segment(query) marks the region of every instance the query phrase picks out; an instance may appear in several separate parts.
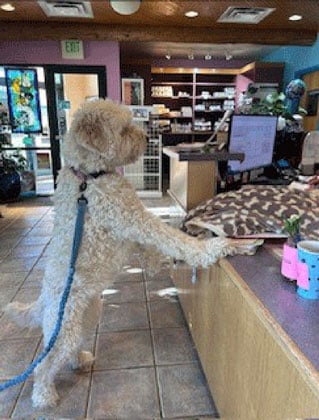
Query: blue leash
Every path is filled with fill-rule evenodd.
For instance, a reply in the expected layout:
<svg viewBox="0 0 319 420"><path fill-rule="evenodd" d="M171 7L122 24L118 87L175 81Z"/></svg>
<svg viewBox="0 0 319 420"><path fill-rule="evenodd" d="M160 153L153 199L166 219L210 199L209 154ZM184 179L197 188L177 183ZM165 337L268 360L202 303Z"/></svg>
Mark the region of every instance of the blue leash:
<svg viewBox="0 0 319 420"><path fill-rule="evenodd" d="M68 276L65 288L63 292L59 306L58 317L51 337L47 345L42 352L29 366L23 373L1 384L0 385L0 392L25 381L48 354L52 349L58 337L59 332L60 332L65 311L65 307L69 296L75 270L75 264L78 254L80 248L83 230L84 218L87 204L87 200L82 194L78 201L78 209L75 227L72 249L71 257Z"/></svg>

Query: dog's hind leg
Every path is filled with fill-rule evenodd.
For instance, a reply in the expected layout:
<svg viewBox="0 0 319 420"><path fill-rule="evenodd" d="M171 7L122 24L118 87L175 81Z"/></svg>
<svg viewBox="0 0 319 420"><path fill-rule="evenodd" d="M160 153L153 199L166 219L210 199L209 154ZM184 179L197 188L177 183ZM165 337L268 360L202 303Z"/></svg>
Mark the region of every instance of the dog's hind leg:
<svg viewBox="0 0 319 420"><path fill-rule="evenodd" d="M64 317L60 333L54 346L47 356L35 370L34 379L34 385L32 397L34 407L56 406L58 400L58 396L54 384L54 380L57 373L63 366L66 363L71 361L78 349L81 342L83 326L82 323L83 319L83 315L90 302L91 297L87 295L80 290L69 297L65 310ZM44 337L44 345L47 345L51 337L56 321L58 303L56 300L49 305L45 306L44 311L43 329Z"/></svg>

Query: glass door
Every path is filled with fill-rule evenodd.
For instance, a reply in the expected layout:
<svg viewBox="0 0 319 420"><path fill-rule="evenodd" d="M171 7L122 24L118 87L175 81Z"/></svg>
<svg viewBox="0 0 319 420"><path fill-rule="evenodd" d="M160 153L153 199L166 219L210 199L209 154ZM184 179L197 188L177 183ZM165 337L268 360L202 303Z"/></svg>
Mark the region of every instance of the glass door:
<svg viewBox="0 0 319 420"><path fill-rule="evenodd" d="M83 102L93 100L99 97L106 98L106 71L105 67L99 66L59 66L45 66L45 75L48 106L48 112L50 131L50 138L54 184L56 181L57 174L63 163L63 157L61 153L61 148L64 137L70 126L74 113Z"/></svg>

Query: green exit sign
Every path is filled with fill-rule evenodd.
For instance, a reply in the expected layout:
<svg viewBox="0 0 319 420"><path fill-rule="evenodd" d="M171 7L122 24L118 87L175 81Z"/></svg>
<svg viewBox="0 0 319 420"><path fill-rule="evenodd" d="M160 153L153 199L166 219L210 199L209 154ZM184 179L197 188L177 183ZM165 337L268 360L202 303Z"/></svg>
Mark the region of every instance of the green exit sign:
<svg viewBox="0 0 319 420"><path fill-rule="evenodd" d="M78 40L64 40L62 41L61 42L62 54L62 58L69 59L84 59L83 44L83 42Z"/></svg>

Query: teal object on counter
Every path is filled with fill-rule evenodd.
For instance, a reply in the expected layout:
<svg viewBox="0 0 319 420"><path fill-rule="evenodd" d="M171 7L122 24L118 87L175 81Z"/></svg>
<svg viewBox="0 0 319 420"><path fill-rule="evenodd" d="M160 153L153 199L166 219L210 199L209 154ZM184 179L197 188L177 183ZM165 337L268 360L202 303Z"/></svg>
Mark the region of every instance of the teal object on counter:
<svg viewBox="0 0 319 420"><path fill-rule="evenodd" d="M302 268L299 271L297 282L297 291L298 295L306 299L319 300L319 241L313 240L304 240L306 241L301 241L297 244L298 252L298 256L299 266Z"/></svg>

